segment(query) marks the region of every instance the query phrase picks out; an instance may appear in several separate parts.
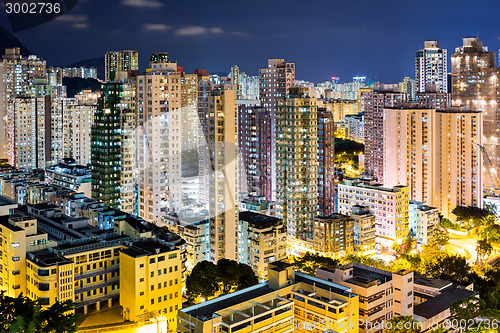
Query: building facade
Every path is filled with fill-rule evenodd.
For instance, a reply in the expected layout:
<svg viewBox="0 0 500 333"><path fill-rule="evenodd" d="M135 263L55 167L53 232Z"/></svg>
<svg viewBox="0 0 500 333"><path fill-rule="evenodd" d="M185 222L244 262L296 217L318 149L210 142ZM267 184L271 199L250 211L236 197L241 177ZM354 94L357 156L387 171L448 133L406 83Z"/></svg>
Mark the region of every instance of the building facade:
<svg viewBox="0 0 500 333"><path fill-rule="evenodd" d="M448 93L448 81L447 77L448 73L447 63L448 65L447 50L439 48L439 41L435 40L428 40L424 42L424 49L419 50L416 52L415 65L415 78L418 92L435 91Z"/></svg>
<svg viewBox="0 0 500 333"><path fill-rule="evenodd" d="M288 97L278 99L276 109L276 206L277 217L282 218L287 226L288 236L309 241L312 237L312 222L317 210L318 176L317 145L317 112L316 99L308 97L301 88L294 88Z"/></svg>

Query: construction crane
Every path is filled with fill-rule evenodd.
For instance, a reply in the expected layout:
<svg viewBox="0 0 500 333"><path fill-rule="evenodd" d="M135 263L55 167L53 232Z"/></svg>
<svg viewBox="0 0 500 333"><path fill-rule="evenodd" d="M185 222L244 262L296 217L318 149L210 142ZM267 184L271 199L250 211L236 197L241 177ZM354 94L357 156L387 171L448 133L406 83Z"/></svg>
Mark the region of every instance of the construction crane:
<svg viewBox="0 0 500 333"><path fill-rule="evenodd" d="M500 194L500 179L484 147L479 144L478 144L483 156L484 165L487 171L487 174L493 187L493 191L495 195L496 195Z"/></svg>

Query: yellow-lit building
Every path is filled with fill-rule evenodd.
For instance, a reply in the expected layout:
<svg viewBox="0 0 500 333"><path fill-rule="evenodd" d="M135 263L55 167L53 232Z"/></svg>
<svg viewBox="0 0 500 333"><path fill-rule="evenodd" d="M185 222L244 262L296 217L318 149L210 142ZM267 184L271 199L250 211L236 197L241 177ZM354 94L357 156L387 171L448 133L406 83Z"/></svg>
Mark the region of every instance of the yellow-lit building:
<svg viewBox="0 0 500 333"><path fill-rule="evenodd" d="M144 239L121 251L120 256L120 303L123 307L124 317L129 320L135 320L163 315L166 319L169 331L176 329L176 320L177 312L182 306L182 271L181 252L172 244L160 240Z"/></svg>
<svg viewBox="0 0 500 333"><path fill-rule="evenodd" d="M35 215L39 210L19 208L9 200L0 197L0 213L9 214L0 216L0 235L2 250L0 260L0 290L5 291L7 296L16 297L22 293L34 300L38 300L43 307L51 306L57 301L72 300L75 304L75 311L85 314L91 311L122 304L124 317L131 320L146 319L163 316L170 330L176 330L176 312L181 307L183 278L185 271L185 242L175 234L162 234L157 236L163 239L153 238L144 222L129 216L114 222L114 229L105 232L82 222L70 224L75 228L66 227L67 217L58 215ZM48 240L48 234L41 230L45 230L59 242ZM66 241L61 237L68 237Z"/></svg>
<svg viewBox="0 0 500 333"><path fill-rule="evenodd" d="M358 332L357 326L359 313L359 297L351 292L351 289L331 282L296 272L293 265L280 261L269 264L269 282L263 283L186 308L179 311L178 318L179 323L177 332L192 332L196 333L215 332L239 333L256 332L311 332L315 333L324 332L330 329L336 332L354 333Z"/></svg>
<svg viewBox="0 0 500 333"><path fill-rule="evenodd" d="M260 280L266 280L268 276L268 263L281 260L286 258L286 227L281 219L253 212L239 212L239 237L239 262L247 264L252 268Z"/></svg>
<svg viewBox="0 0 500 333"><path fill-rule="evenodd" d="M322 255L335 258L341 258L354 251L353 232L353 219L347 215L337 214L333 214L325 217L318 216L314 218L313 227L313 246L314 250L321 253Z"/></svg>
<svg viewBox="0 0 500 333"><path fill-rule="evenodd" d="M0 231L2 254L1 252L0 279L0 289L6 292L6 296L17 297L21 293L26 294L27 281L26 276L26 255L27 251L33 251L42 249L50 245L54 246L55 242L48 240L48 235L42 232L37 233L36 219L27 214L15 213L15 214L0 216Z"/></svg>

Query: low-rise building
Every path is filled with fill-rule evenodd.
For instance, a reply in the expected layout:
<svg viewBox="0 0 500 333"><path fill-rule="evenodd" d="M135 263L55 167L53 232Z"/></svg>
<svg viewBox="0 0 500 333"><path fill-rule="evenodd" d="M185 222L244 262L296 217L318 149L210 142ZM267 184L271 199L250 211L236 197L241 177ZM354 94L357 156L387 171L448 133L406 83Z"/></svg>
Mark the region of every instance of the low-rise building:
<svg viewBox="0 0 500 333"><path fill-rule="evenodd" d="M143 239L120 251L119 258L120 262L119 272L120 290L120 304L123 308L124 317L129 320L154 317L161 315L165 317L168 325L168 331L175 331L177 322L177 312L182 306L182 274L181 251L174 244L156 239Z"/></svg>
<svg viewBox="0 0 500 333"><path fill-rule="evenodd" d="M89 166L78 165L74 159L66 158L63 161L45 170L46 180L46 184L58 185L74 191L78 191L84 193L86 197L91 197L91 170Z"/></svg>
<svg viewBox="0 0 500 333"><path fill-rule="evenodd" d="M410 201L409 208L409 225L410 231L416 239L417 243L417 248L427 244L427 243L433 236L435 229L439 227L439 213L437 208L428 206L420 202Z"/></svg>
<svg viewBox="0 0 500 333"><path fill-rule="evenodd" d="M354 205L351 212L351 217L354 221L353 226L354 233L353 234L354 250L358 255L373 256L376 252L376 220L374 215L364 206Z"/></svg>
<svg viewBox="0 0 500 333"><path fill-rule="evenodd" d="M313 227L313 249L323 255L328 257L337 258L343 257L354 251L353 232L353 219L349 216L341 214L333 214L326 217L318 216L314 218Z"/></svg>
<svg viewBox="0 0 500 333"><path fill-rule="evenodd" d="M339 267L334 270L323 268L318 269L316 275L319 278L336 283L351 289L353 293L359 295L359 318L362 323L359 328L360 333L374 333L381 328L375 324L392 319L392 317L399 316L413 315L413 272L403 271L393 273L368 266L355 263L352 263Z"/></svg>
<svg viewBox="0 0 500 333"><path fill-rule="evenodd" d="M290 332L306 332L319 333L331 329L336 332L357 333L358 311L359 307L358 302L359 297L350 289L328 281L295 272L293 265L280 261L269 264L269 281L183 309L179 311L177 332L189 332L200 333L217 332L277 332L281 333Z"/></svg>
<svg viewBox="0 0 500 333"><path fill-rule="evenodd" d="M338 185L338 212L342 214L349 215L354 205L366 206L376 218L376 239L377 245L381 251L391 251L392 245L395 240L401 240L405 239L409 231L408 222L409 190L407 186L396 186L392 188L385 188L378 184L374 184L366 182L360 179L348 179Z"/></svg>
<svg viewBox="0 0 500 333"><path fill-rule="evenodd" d="M209 253L209 223L207 219L190 224L184 225L178 224L177 230L180 237L186 241L186 253L187 259L186 266L188 270L192 270L199 262L211 259L210 258Z"/></svg>
<svg viewBox="0 0 500 333"><path fill-rule="evenodd" d="M260 280L266 280L268 276L267 268L269 263L286 258L286 229L282 219L247 211L239 213L239 261L252 267L252 268Z"/></svg>

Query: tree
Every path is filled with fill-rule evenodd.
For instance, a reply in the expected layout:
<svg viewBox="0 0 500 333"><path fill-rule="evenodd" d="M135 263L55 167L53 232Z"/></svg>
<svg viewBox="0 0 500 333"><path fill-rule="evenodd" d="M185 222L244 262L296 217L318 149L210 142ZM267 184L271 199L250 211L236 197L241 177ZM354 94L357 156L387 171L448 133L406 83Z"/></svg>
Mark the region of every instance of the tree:
<svg viewBox="0 0 500 333"><path fill-rule="evenodd" d="M386 328L384 329L384 333L421 333L420 327L420 323L413 319L412 316L398 316L390 319L386 324Z"/></svg>
<svg viewBox="0 0 500 333"><path fill-rule="evenodd" d="M203 261L197 264L193 269L191 273L186 280L186 293L188 298L188 302L193 303L200 297L207 299L230 293L234 291L252 286L258 283L258 279L250 266L227 259L220 259L216 265L208 261Z"/></svg>
<svg viewBox="0 0 500 333"><path fill-rule="evenodd" d="M345 257L344 262L348 263L353 262L373 267L381 269L389 269L390 271L390 268L384 261L380 259L376 259L366 256L359 256L351 254Z"/></svg>
<svg viewBox="0 0 500 333"><path fill-rule="evenodd" d="M489 243L486 239L482 239L477 241L476 251L477 253L477 258L478 262L483 262L483 260L488 258L491 254L493 252L493 248L490 242Z"/></svg>
<svg viewBox="0 0 500 333"><path fill-rule="evenodd" d="M336 259L334 259L307 252L304 256L297 259L295 259L295 265L296 269L306 274L310 275L315 276L317 268L324 267L334 269L338 266L340 262Z"/></svg>
<svg viewBox="0 0 500 333"><path fill-rule="evenodd" d="M450 306L450 311L452 318L460 320L467 320L474 319L481 315L481 309L484 309L485 302L477 296L470 296L470 297L453 302Z"/></svg>
<svg viewBox="0 0 500 333"><path fill-rule="evenodd" d="M186 291L189 302L194 302L197 297L203 297L207 299L215 295L219 291L221 283L217 266L211 262L207 261L202 261L195 265L191 273L186 280Z"/></svg>
<svg viewBox="0 0 500 333"><path fill-rule="evenodd" d="M431 277L438 279L450 280L462 282L467 280L471 268L465 258L460 256L443 254L433 260L426 265L424 269L425 274Z"/></svg>
<svg viewBox="0 0 500 333"><path fill-rule="evenodd" d="M18 332L41 333L71 333L76 331L78 317L74 312L74 304L72 301L56 302L50 307L43 309L39 302L30 299L21 294L16 298L5 296L3 290L0 295L0 332Z"/></svg>
<svg viewBox="0 0 500 333"><path fill-rule="evenodd" d="M469 207L462 206L458 206L453 209L452 213L457 216L458 220L463 222L469 227L484 225L486 216L493 214L490 211L476 207L469 206Z"/></svg>
<svg viewBox="0 0 500 333"><path fill-rule="evenodd" d="M240 276L238 281L238 285L237 289L242 289L255 285L259 283L258 278L255 274L251 267L248 265L240 263L239 268Z"/></svg>
<svg viewBox="0 0 500 333"><path fill-rule="evenodd" d="M218 268L222 289L222 294L226 294L236 289L238 285L241 273L239 269L239 264L235 261L227 259L220 259L217 263L217 270ZM253 270L251 275L255 275L253 272Z"/></svg>
<svg viewBox="0 0 500 333"><path fill-rule="evenodd" d="M449 234L444 229L440 227L436 227L433 233L432 238L428 241L428 245L425 247L430 251L428 252L434 253L440 251L442 247L446 246L448 244L449 240Z"/></svg>

